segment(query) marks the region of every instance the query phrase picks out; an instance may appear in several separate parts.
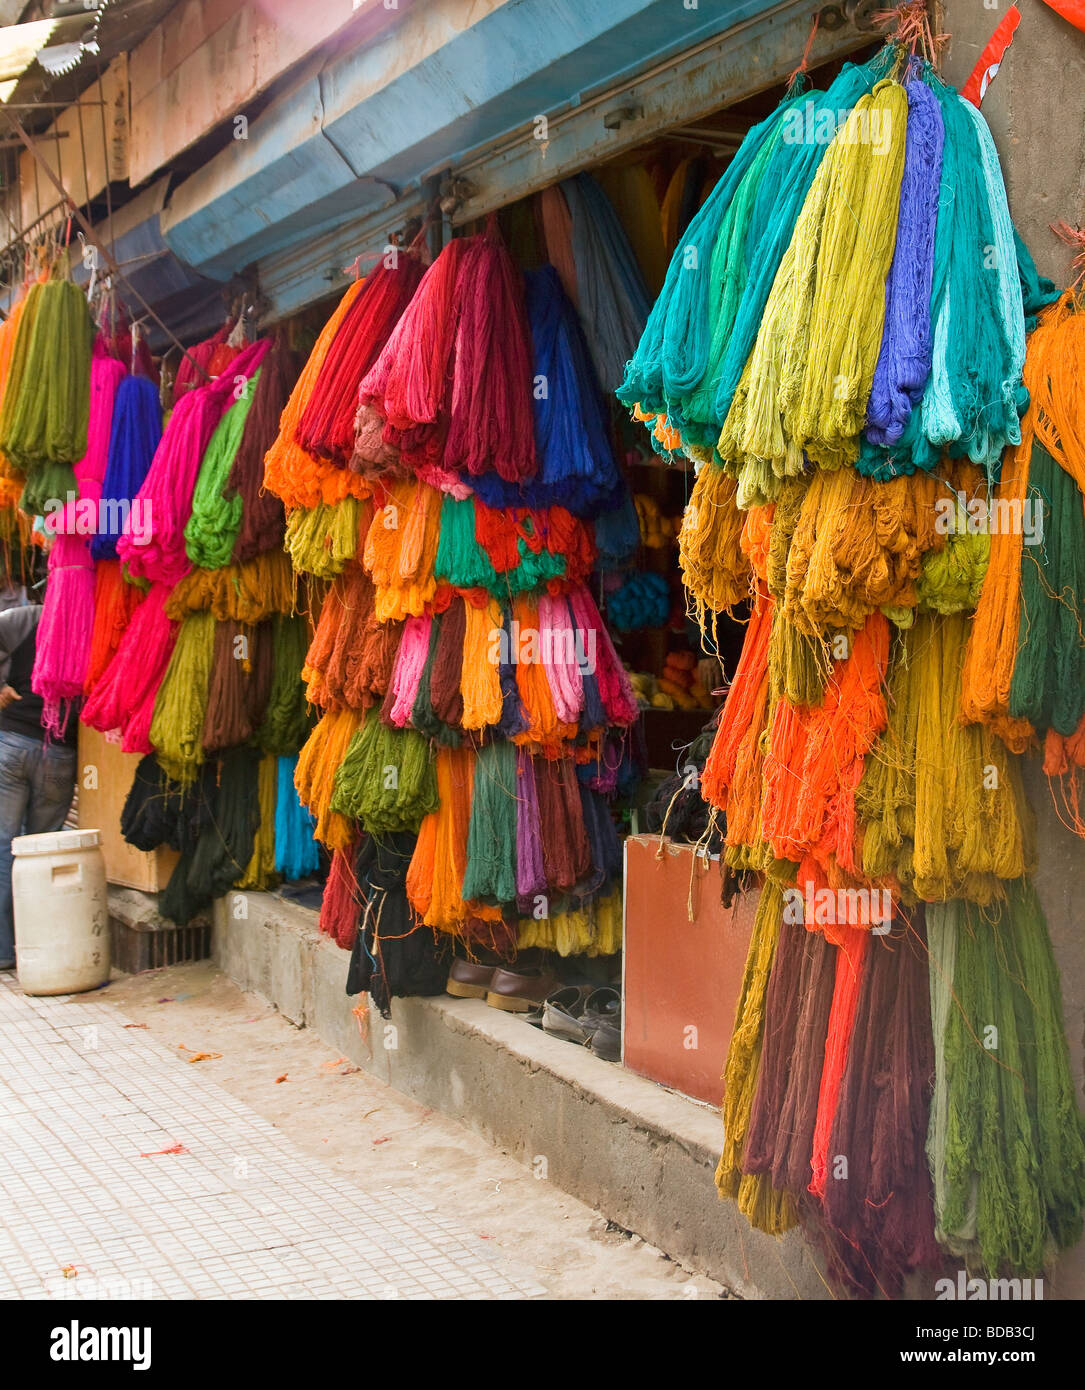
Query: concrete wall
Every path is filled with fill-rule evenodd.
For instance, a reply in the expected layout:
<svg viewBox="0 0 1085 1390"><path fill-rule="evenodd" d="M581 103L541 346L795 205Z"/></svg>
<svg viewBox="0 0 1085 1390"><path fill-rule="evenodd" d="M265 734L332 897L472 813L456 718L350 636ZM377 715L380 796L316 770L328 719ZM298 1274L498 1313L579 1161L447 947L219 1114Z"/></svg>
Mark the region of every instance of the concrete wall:
<svg viewBox="0 0 1085 1390"><path fill-rule="evenodd" d="M1002 164L1013 218L1042 271L1063 288L1068 284L1072 251L1054 237L1049 225L1063 218L1076 227L1085 217L1085 36L1040 0L1017 0L1022 19L1000 69L983 100L982 111L992 131ZM998 0L996 9L976 0L946 0L944 29L952 35L944 63L945 78L959 87L967 79L987 42L1009 6L1006 0Z"/></svg>
<svg viewBox="0 0 1085 1390"><path fill-rule="evenodd" d="M981 105L993 133L1004 172L1012 217L1041 271L1063 288L1070 282L1073 251L1054 235L1049 225L1063 218L1075 227L1085 221L1085 36L1039 0L1017 0L1022 19L1011 46ZM1085 843L1059 820L1049 786L1036 758L1029 758L1025 785L1037 815L1040 856L1036 884L1047 918L1062 981L1066 1025L1081 1098L1085 1105L1085 930ZM974 0L947 0L943 28L952 35L944 66L946 79L958 86L963 85L1008 6L1003 0L992 10ZM1060 1297L1085 1297L1085 1241L1061 1259L1057 1277Z"/></svg>

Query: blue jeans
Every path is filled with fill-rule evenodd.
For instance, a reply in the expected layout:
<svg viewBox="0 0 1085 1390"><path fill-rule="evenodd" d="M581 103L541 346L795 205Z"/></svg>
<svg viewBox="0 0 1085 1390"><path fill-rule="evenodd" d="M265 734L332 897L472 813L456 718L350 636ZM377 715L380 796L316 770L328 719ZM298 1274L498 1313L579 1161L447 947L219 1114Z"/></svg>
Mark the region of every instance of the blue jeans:
<svg viewBox="0 0 1085 1390"><path fill-rule="evenodd" d="M46 744L30 736L0 730L0 963L14 959L14 927L11 885L13 857L11 851L11 838L23 834L38 834L59 830L62 826L72 801L76 768L76 749L56 743Z"/></svg>

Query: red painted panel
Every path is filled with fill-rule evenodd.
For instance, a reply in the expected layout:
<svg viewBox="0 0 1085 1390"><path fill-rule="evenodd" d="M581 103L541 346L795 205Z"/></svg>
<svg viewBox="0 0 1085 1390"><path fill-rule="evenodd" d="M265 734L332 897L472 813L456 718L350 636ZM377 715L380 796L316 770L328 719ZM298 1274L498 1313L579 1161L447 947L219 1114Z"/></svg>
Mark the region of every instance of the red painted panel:
<svg viewBox="0 0 1085 1390"><path fill-rule="evenodd" d="M720 864L697 859L692 894L695 921L688 919L694 853L691 846L665 844L663 856L658 860L659 836L641 835L626 840L624 973L624 1063L633 1071L703 1101L718 1105L722 1095L722 1074L756 908L757 893L739 896L730 910L720 903Z"/></svg>

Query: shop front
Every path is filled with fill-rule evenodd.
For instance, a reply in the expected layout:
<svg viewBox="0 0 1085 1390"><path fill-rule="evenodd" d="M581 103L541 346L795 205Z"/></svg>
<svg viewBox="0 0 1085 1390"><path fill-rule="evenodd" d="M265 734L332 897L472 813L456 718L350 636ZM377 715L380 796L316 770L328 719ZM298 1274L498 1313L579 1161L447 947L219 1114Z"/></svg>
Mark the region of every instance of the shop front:
<svg viewBox="0 0 1085 1390"><path fill-rule="evenodd" d="M1081 855L1085 414L1058 366L1077 350L1081 303L1035 268L983 112L949 86L938 22L907 5L885 32L813 4L540 6L492 2L463 24L444 3L378 21L266 67L244 109L132 148L133 167L157 182L86 234L109 258L71 270L70 231L55 225L0 331L0 441L9 505L34 518L49 570L34 678L53 735L80 721L81 815L100 823L112 881L153 894L156 934L213 919L218 963L398 1087L463 1117L605 1211L758 1296L927 1297L948 1268L1019 1278L1078 1267L1085 1151L1068 1030L1083 966L1058 903L1058 855ZM154 109L156 86L144 75L138 110Z"/></svg>

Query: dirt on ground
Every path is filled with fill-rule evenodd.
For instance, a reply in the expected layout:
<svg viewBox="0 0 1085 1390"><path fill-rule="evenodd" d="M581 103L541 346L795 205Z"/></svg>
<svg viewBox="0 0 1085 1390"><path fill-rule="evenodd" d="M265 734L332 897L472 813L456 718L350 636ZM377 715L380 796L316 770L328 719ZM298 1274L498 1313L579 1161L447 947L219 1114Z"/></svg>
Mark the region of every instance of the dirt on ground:
<svg viewBox="0 0 1085 1390"><path fill-rule="evenodd" d="M439 1207L520 1269L530 1270L553 1298L610 1300L728 1298L728 1291L707 1277L693 1274L636 1235L620 1230L597 1212L534 1175L517 1161L450 1118L425 1108L341 1058L308 1029L295 1027L262 998L242 991L208 961L132 975L119 975L95 997L118 1005L129 1018L183 1058L201 1052L222 1054L192 1063L286 1134L301 1150L319 1157L329 1170L376 1194L391 1187Z"/></svg>

